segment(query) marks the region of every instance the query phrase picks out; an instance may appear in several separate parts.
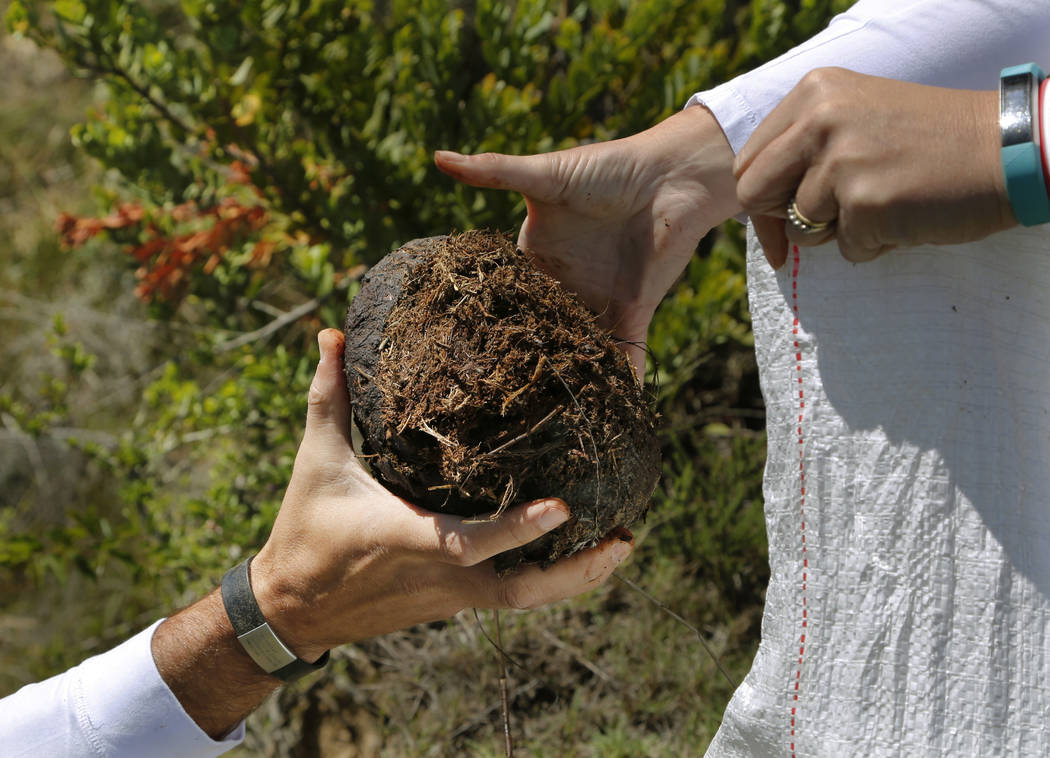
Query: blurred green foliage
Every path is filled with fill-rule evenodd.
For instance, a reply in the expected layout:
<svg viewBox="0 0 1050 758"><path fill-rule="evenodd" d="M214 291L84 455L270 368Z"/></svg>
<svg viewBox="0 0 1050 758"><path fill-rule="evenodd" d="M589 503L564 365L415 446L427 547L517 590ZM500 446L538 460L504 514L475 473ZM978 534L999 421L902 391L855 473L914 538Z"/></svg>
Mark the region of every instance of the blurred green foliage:
<svg viewBox="0 0 1050 758"><path fill-rule="evenodd" d="M339 324L363 268L408 239L477 226L513 231L525 213L519 196L460 186L432 168L434 149L531 153L619 137L645 129L682 106L690 94L750 69L813 34L850 0L517 0L415 0L140 0L14 0L5 15L9 31L57 52L71 70L101 84L102 100L72 131L73 144L100 164L103 178L95 187L102 224L69 221L69 229L100 235L127 252L122 265L142 282L161 281L166 287L142 291L164 332L149 345L157 370L144 375L134 403L117 419L85 415L80 403L93 352L54 323L50 381L0 390L0 411L23 433L37 439L56 429L103 425L108 435L66 436L91 462L101 496L44 521L34 515L43 493L32 488L0 510L0 577L7 584L47 595L51 583L81 576L78 634L92 634L101 650L131 629L210 588L241 553L261 545L279 505L301 431L318 327ZM721 648L739 678L754 649L767 571L761 506L762 408L751 350L740 226L732 222L700 243L698 254L659 311L650 336L655 400L664 419L665 474L631 572L658 585L680 612L726 634ZM635 718L640 701L610 702L583 755L657 755L656 745L675 745L672 755L699 750L716 724L729 690L701 665L702 683L677 681L682 669L669 659L664 678L647 679L656 703ZM82 652L63 647L60 634L38 642L31 674L41 677L74 663ZM558 751L557 739L572 740L564 720L530 736L540 755ZM674 704L655 694L673 678L677 687L699 689L706 700ZM416 739L440 745L444 720L415 719ZM256 214L251 226L222 226L230 211ZM623 677L645 678L611 656L602 665L624 665ZM580 618L589 618L596 600L580 601ZM610 640L624 654L638 641ZM669 742L675 723L691 732ZM119 588L119 603L97 601Z"/></svg>

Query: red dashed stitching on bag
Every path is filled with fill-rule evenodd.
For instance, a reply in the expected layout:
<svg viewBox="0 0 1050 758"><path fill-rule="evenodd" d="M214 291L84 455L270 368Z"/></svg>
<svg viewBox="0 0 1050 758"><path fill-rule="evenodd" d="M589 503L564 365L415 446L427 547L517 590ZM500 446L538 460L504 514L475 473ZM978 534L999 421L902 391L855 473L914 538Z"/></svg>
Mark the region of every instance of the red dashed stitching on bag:
<svg viewBox="0 0 1050 758"><path fill-rule="evenodd" d="M805 480L803 419L805 406L802 373L802 356L798 339L799 333L799 316L797 287L800 259L799 249L796 245L793 249L792 287L793 329L793 344L795 351L798 401L799 503L802 560L801 591L802 613L798 663L793 683L791 715L791 740L790 744L791 758L795 758L796 717L808 619L807 596L808 561L805 526L805 499L806 495Z"/></svg>

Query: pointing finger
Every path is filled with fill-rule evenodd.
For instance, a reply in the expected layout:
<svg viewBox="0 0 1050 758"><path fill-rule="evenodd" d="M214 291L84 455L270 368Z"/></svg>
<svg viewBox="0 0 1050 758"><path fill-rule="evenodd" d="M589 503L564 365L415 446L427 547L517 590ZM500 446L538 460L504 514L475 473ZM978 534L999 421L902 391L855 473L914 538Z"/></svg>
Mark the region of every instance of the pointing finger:
<svg viewBox="0 0 1050 758"><path fill-rule="evenodd" d="M536 200L549 201L554 200L555 186L552 181L551 154L518 156L493 153L486 153L474 155L465 155L451 151L439 150L434 153L435 163L440 170L460 181L476 187L516 191Z"/></svg>

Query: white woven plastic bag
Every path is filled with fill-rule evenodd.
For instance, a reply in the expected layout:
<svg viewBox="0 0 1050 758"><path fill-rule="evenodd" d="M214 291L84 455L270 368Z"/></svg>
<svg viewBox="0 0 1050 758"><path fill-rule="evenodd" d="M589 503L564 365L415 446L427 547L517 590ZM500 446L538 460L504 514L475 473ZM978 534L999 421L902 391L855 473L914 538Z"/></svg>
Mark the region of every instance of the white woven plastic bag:
<svg viewBox="0 0 1050 758"><path fill-rule="evenodd" d="M752 670L735 695L708 754L713 756L970 755L1050 755L1050 660L1047 636L1050 599L1050 237L1044 229L1019 229L970 245L899 250L864 265L843 261L834 244L803 251L778 272L772 271L749 232L748 275L756 347L766 405L769 447L764 488L772 576L766 600L762 642Z"/></svg>

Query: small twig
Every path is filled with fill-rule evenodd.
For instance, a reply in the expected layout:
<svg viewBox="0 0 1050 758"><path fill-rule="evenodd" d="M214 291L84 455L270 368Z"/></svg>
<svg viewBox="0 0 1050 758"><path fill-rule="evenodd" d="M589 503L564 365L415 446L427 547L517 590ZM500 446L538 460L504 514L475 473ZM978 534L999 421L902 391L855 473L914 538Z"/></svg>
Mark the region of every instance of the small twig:
<svg viewBox="0 0 1050 758"><path fill-rule="evenodd" d="M477 608L472 608L478 628L487 641L498 651L504 659L524 672L529 673L525 666L516 660L506 652L506 650L489 635L480 619Z"/></svg>
<svg viewBox="0 0 1050 758"><path fill-rule="evenodd" d="M213 437L231 432L234 427L230 425L221 425L183 434L179 437L174 444L176 447L202 441Z"/></svg>
<svg viewBox="0 0 1050 758"><path fill-rule="evenodd" d="M111 75L123 80L127 86L145 100L166 120L189 136L198 137L199 130L192 127L171 111L166 104L153 96L148 86L141 84L132 78L130 74L115 63L110 52L106 49L104 52L108 65L87 65L86 68L97 73Z"/></svg>
<svg viewBox="0 0 1050 758"><path fill-rule="evenodd" d="M99 430L69 427L49 427L31 437L39 438L47 437L63 443L70 444L76 441L83 441L111 448L119 444L120 438L113 434ZM24 441L27 434L19 429L8 428L0 431L0 438L6 437L14 439L20 442ZM5 414L5 424L9 417Z"/></svg>
<svg viewBox="0 0 1050 758"><path fill-rule="evenodd" d="M500 706L496 704L488 708L475 718L468 722L459 726L450 736L450 741L454 741L457 738L472 731L477 728L489 722L490 716ZM512 694L513 698L530 694L538 688L541 684L539 680L534 678L515 689Z"/></svg>
<svg viewBox="0 0 1050 758"><path fill-rule="evenodd" d="M496 520L502 515L510 504L517 491L514 484L514 479L512 475L508 475L508 480L499 506L496 512L492 515L491 519Z"/></svg>
<svg viewBox="0 0 1050 758"><path fill-rule="evenodd" d="M355 363L353 367L357 373L366 379L374 383L376 381L374 377ZM399 432L403 431L403 427Z"/></svg>
<svg viewBox="0 0 1050 758"><path fill-rule="evenodd" d="M126 315L108 313L82 303L68 302L55 303L37 299L12 290L0 288L0 317L7 319L15 319L36 322L52 317L56 314L75 315L77 322L89 321L105 324L114 323L123 328L132 328L150 331L164 331L171 330L193 335L205 334L206 330L183 324L163 323L146 319L131 318Z"/></svg>
<svg viewBox="0 0 1050 758"><path fill-rule="evenodd" d="M420 429L431 436L438 440L439 442L447 447L454 447L457 445L451 439L433 429L424 421L421 424Z"/></svg>
<svg viewBox="0 0 1050 758"><path fill-rule="evenodd" d="M534 425L527 431L522 433L491 450L483 454L487 456L498 454L505 449L526 439L536 432L537 430L549 421L563 409L562 406L558 406L546 416Z"/></svg>
<svg viewBox="0 0 1050 758"><path fill-rule="evenodd" d="M616 679L585 657L584 653L578 648L562 640L545 628L541 628L540 633L546 640L556 647L568 653L581 665L603 680L615 687L622 687Z"/></svg>
<svg viewBox="0 0 1050 758"><path fill-rule="evenodd" d="M501 407L501 412L505 411L508 406L519 396L535 384L541 375L543 366L547 362L547 358L545 354L541 354L537 362L530 380L524 385L505 398Z"/></svg>
<svg viewBox="0 0 1050 758"><path fill-rule="evenodd" d="M315 297L291 310L260 328L219 344L216 348L216 353L226 352L265 338L284 327L318 308L322 301L323 297Z"/></svg>
<svg viewBox="0 0 1050 758"><path fill-rule="evenodd" d="M277 318L285 316L287 312L270 304L260 300L253 300L248 303L249 305L254 308L273 317Z"/></svg>
<svg viewBox="0 0 1050 758"><path fill-rule="evenodd" d="M496 640L499 647L499 677L503 722L505 750L506 758L513 758L513 742L511 730L510 715L507 681L507 671L502 648L500 613L499 609L495 609L493 613L495 622Z"/></svg>
<svg viewBox="0 0 1050 758"><path fill-rule="evenodd" d="M614 338L614 342L617 346L628 345L641 349L653 363L653 373L654 379L653 383L654 395L658 393L660 388L659 377L661 367L657 358L655 351L645 341L629 340ZM644 387L644 365L643 368L643 375L639 376L636 371L636 378Z"/></svg>
<svg viewBox="0 0 1050 758"><path fill-rule="evenodd" d="M674 611L651 595L634 582L615 572L611 575L622 583L633 589L672 618L693 632L710 658L731 686L735 689L738 685L723 666L720 660L707 643L699 629Z"/></svg>
<svg viewBox="0 0 1050 758"><path fill-rule="evenodd" d="M506 758L513 758L513 744L510 721L507 668L505 662L509 661L525 672L525 667L508 655L502 645L499 609L492 610L495 622L495 640L489 635L480 619L477 608L472 608L478 628L486 639L497 651L499 663L499 682L506 754Z"/></svg>

